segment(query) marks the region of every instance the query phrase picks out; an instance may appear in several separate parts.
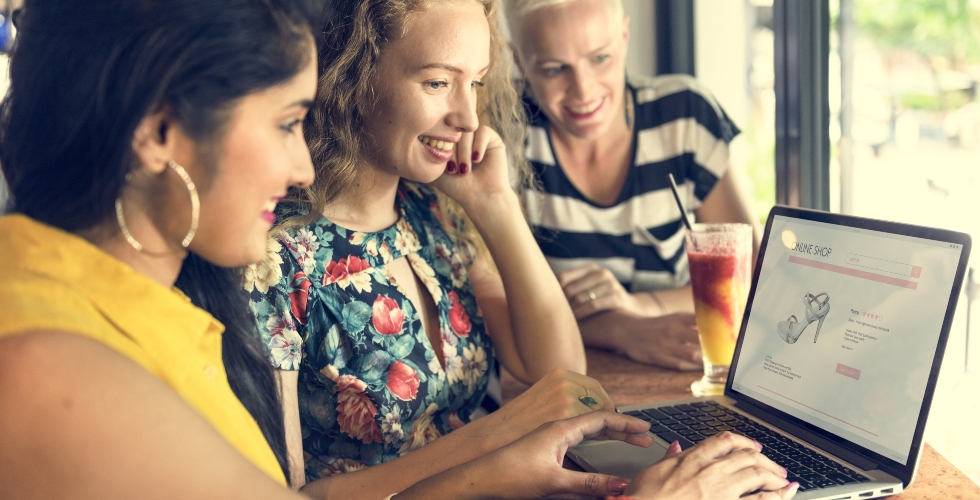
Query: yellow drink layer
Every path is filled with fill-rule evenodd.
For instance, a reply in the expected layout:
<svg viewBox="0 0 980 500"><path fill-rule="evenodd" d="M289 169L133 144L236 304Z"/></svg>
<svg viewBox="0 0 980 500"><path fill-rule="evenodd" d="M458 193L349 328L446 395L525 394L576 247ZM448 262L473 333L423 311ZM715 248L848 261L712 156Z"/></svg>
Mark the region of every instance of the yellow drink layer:
<svg viewBox="0 0 980 500"><path fill-rule="evenodd" d="M737 309L737 318L726 317L717 309L710 306L703 302L695 300L696 321L698 328L703 357L709 362L716 365L729 365L733 356L741 320L741 311Z"/></svg>

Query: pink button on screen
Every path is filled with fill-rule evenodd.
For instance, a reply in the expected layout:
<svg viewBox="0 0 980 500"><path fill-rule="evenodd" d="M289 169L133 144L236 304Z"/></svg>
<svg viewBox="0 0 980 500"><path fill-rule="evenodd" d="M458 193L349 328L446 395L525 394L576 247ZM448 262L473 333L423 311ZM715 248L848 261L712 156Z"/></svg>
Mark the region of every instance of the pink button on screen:
<svg viewBox="0 0 980 500"><path fill-rule="evenodd" d="M842 364L838 363L836 369L836 373L846 376L855 380L859 380L861 372L861 370Z"/></svg>
<svg viewBox="0 0 980 500"><path fill-rule="evenodd" d="M910 276L916 278L920 277L922 268L919 266L912 266L911 272Z"/></svg>

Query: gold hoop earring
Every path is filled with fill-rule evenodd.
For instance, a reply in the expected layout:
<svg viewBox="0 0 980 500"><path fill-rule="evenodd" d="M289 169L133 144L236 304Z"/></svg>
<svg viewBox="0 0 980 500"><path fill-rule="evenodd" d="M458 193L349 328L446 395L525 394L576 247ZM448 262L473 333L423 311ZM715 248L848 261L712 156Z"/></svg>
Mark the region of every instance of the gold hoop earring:
<svg viewBox="0 0 980 500"><path fill-rule="evenodd" d="M168 161L167 166L177 174L185 184L191 200L191 222L189 230L181 242L182 248L187 248L193 239L199 224L200 203L198 193L195 185L183 167L173 161ZM122 204L121 197L115 200L115 211L117 222L124 237L128 244L138 251L149 253L131 234L125 221ZM130 175L126 174L126 181L130 180Z"/></svg>

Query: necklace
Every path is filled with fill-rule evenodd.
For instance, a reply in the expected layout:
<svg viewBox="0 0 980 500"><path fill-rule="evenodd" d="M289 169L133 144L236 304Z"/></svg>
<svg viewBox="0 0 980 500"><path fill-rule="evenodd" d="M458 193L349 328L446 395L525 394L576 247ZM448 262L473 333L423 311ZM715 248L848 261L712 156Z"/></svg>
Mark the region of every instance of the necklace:
<svg viewBox="0 0 980 500"><path fill-rule="evenodd" d="M632 94L628 86L627 86L624 92L624 97L625 119L628 129L631 128L632 116Z"/></svg>

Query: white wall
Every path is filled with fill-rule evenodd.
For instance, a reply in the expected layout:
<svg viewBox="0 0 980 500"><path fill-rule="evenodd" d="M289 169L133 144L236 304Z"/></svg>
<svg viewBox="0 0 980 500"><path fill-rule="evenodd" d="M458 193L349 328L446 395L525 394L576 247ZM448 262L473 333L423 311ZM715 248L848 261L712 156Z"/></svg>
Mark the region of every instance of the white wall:
<svg viewBox="0 0 980 500"><path fill-rule="evenodd" d="M698 79L715 97L727 114L743 132L730 144L731 164L744 168L756 146L748 144L747 129L752 119L753 96L748 80L750 31L748 15L752 0L695 0L695 72ZM769 182L752 179L752 185L756 182Z"/></svg>
<svg viewBox="0 0 980 500"><path fill-rule="evenodd" d="M730 117L743 128L748 119L749 105L748 77L746 72L748 52L747 2L743 0L696 0L695 5L695 73L699 81L709 88Z"/></svg>
<svg viewBox="0 0 980 500"><path fill-rule="evenodd" d="M630 36L629 51L627 55L627 71L631 74L653 76L656 68L655 61L656 57L655 42L655 6L653 0L622 0L625 14L630 17Z"/></svg>

